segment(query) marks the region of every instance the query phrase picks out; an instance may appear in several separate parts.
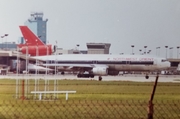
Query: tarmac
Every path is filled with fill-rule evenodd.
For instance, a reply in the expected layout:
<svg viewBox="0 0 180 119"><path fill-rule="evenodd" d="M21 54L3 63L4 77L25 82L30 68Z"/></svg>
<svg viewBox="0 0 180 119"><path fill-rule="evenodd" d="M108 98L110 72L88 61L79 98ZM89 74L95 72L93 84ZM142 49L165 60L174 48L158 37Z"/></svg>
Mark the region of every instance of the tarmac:
<svg viewBox="0 0 180 119"><path fill-rule="evenodd" d="M70 74L62 75L53 75L37 74L39 75L33 74L10 74L6 75L0 75L0 79L5 79L3 78L8 79L35 79L52 80L56 80L54 79L59 80L97 80L98 82L98 76L96 76L93 78L77 78L77 76L75 75L68 75ZM102 76L102 81L125 81L142 82L154 82L156 78L156 75L149 75L149 79L146 79L144 75L134 74L125 74L127 75L110 76ZM180 75L159 75L158 82L169 82L180 83Z"/></svg>

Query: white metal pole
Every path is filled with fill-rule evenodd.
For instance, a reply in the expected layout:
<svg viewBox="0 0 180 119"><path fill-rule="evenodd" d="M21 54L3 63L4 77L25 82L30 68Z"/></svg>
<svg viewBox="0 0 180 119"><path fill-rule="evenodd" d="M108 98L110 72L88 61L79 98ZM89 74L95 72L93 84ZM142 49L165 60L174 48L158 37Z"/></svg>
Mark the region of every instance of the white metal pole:
<svg viewBox="0 0 180 119"><path fill-rule="evenodd" d="M29 48L27 48L27 74L28 82L28 86L27 93L31 92L30 91L30 87L29 84L30 86L29 75L29 67L28 69L29 61Z"/></svg>
<svg viewBox="0 0 180 119"><path fill-rule="evenodd" d="M54 77L55 75L54 84L54 91L58 90L57 89L57 81L56 76L57 72L56 69L57 71L57 66L55 65L55 73ZM57 63L57 46L56 48L55 55L56 61L55 59L55 63L56 65ZM54 92L54 96L56 99L57 96ZM57 40L56 43L57 45Z"/></svg>
<svg viewBox="0 0 180 119"><path fill-rule="evenodd" d="M48 89L47 89L49 92L49 78L48 81L47 79ZM49 49L48 47L47 55L49 55ZM46 64L47 68L50 68L47 66Z"/></svg>
<svg viewBox="0 0 180 119"><path fill-rule="evenodd" d="M20 98L19 97L18 93L19 95L19 89L18 91L19 87L19 81L18 76L19 72L18 74L19 70L19 57L18 46L17 49L17 54L16 67L16 99Z"/></svg>
<svg viewBox="0 0 180 119"><path fill-rule="evenodd" d="M34 87L36 92L37 89L37 67L35 70L35 86ZM37 38L36 40L36 57L37 55ZM36 59L36 67L37 65L37 57ZM35 94L35 100L36 98L36 93Z"/></svg>
<svg viewBox="0 0 180 119"><path fill-rule="evenodd" d="M37 76L38 74L37 82L37 86L38 86L37 90L39 91L39 70L37 68ZM39 47L37 42L37 56L39 56ZM37 60L37 66L39 66L39 60Z"/></svg>
<svg viewBox="0 0 180 119"><path fill-rule="evenodd" d="M48 57L46 60L46 69L45 82L45 89L44 89L46 92L47 88L47 78L48 80L47 75L47 63ZM46 55L48 55L48 46L46 46L47 52L46 50ZM46 94L45 92L45 96L46 98Z"/></svg>
<svg viewBox="0 0 180 119"><path fill-rule="evenodd" d="M29 51L27 41L26 39L26 96L28 99L29 87L29 78L28 80L29 76L28 71L28 67L29 59L28 61L29 57Z"/></svg>
<svg viewBox="0 0 180 119"><path fill-rule="evenodd" d="M28 87L27 78L27 43L26 46L26 71L25 75L26 73L25 80L25 97L27 97L27 91ZM24 75L24 74L23 73L23 75Z"/></svg>

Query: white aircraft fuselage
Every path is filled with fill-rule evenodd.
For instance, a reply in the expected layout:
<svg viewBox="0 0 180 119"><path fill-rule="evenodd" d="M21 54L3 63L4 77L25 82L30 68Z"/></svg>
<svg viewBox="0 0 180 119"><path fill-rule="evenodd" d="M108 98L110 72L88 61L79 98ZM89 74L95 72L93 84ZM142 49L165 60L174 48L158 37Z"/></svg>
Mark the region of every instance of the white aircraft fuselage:
<svg viewBox="0 0 180 119"><path fill-rule="evenodd" d="M119 73L119 71L156 71L165 70L169 68L171 63L164 58L148 55L121 55L93 54L68 54L66 55L57 55L41 56L37 56L32 58L39 60L43 62L43 66L47 66L52 68L55 67L59 70L62 71L70 71L68 70L77 71L87 71L96 75L102 76L103 75L114 75Z"/></svg>

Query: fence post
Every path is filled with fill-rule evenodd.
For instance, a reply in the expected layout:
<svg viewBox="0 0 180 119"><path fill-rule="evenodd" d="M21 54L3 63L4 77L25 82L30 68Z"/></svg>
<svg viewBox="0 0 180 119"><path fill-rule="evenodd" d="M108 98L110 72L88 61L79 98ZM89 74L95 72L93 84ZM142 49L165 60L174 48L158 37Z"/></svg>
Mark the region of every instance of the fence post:
<svg viewBox="0 0 180 119"><path fill-rule="evenodd" d="M24 100L25 99L24 92L24 78L22 81L22 94L21 99Z"/></svg>
<svg viewBox="0 0 180 119"><path fill-rule="evenodd" d="M153 88L149 102L148 109L148 119L153 119L153 115L154 109L153 108L154 104L153 106L153 100L155 92L156 89L159 76L158 74L157 74L155 82Z"/></svg>

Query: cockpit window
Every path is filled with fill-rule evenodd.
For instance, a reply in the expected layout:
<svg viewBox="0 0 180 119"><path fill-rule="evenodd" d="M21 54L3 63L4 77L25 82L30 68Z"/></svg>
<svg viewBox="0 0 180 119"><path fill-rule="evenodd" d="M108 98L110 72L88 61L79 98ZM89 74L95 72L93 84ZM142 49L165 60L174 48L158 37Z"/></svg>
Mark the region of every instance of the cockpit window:
<svg viewBox="0 0 180 119"><path fill-rule="evenodd" d="M166 59L162 59L161 62L165 62L169 60Z"/></svg>

